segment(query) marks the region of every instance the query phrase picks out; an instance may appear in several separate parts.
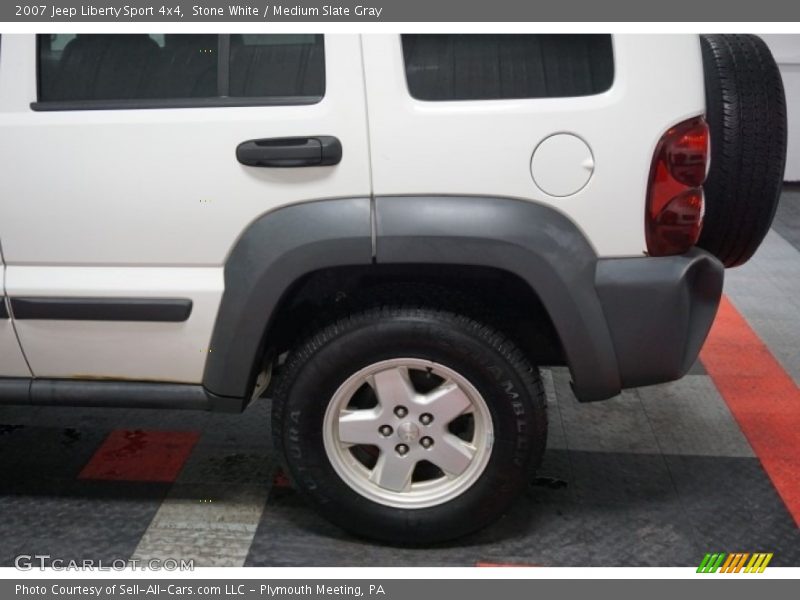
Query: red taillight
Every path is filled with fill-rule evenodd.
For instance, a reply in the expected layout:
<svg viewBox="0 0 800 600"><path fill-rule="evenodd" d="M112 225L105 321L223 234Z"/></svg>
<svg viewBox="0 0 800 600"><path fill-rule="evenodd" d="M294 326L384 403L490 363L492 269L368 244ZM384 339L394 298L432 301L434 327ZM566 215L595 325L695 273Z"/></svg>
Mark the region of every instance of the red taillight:
<svg viewBox="0 0 800 600"><path fill-rule="evenodd" d="M701 232L704 209L702 185L706 176L709 154L709 130L704 118L695 118L676 125L664 134L657 147L651 168L646 211L646 236L648 253L653 256L680 254L690 249L697 241Z"/></svg>

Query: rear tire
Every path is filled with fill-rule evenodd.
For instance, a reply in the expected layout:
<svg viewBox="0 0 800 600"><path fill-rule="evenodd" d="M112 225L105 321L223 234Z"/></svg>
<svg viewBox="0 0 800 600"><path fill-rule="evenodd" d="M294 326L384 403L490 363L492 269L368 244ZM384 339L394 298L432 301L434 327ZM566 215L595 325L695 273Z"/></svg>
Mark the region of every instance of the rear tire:
<svg viewBox="0 0 800 600"><path fill-rule="evenodd" d="M544 451L547 428L544 395L538 370L530 366L514 345L496 331L469 318L444 311L425 308L387 307L370 309L336 320L291 352L274 391L273 433L294 484L324 517L357 535L402 544L420 545L452 539L484 527L502 515L528 482L532 464L538 464Z"/></svg>
<svg viewBox="0 0 800 600"><path fill-rule="evenodd" d="M706 210L702 232L697 245L711 252L727 267L740 266L753 255L771 226L781 190L785 167L787 136L785 96L780 72L767 46L759 37L752 35L703 35L701 39L706 88L707 119L711 134L711 167L704 187Z"/></svg>

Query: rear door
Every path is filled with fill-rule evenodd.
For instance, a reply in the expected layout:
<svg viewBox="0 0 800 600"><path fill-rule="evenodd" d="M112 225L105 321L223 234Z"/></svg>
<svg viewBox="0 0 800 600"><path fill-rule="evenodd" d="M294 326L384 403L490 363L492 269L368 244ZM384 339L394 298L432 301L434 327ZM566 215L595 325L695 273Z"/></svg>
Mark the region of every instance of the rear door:
<svg viewBox="0 0 800 600"><path fill-rule="evenodd" d="M13 298L18 336L35 375L39 377L104 377L196 383L201 379L223 286L223 264L234 242L253 219L287 204L334 197L367 196L370 188L361 52L358 36L284 35L12 35L4 36L0 82L7 92L0 102L0 234L5 248L7 293ZM339 164L298 168L259 168L239 163L236 147L247 140L332 135L340 140L344 156Z"/></svg>
<svg viewBox="0 0 800 600"><path fill-rule="evenodd" d="M14 330L7 301L5 287L5 263L3 257L2 246L0 243L0 377L27 377L31 375L23 356ZM4 98L11 91L0 81L0 99ZM4 36L0 41L0 58L1 56L2 44L8 37Z"/></svg>

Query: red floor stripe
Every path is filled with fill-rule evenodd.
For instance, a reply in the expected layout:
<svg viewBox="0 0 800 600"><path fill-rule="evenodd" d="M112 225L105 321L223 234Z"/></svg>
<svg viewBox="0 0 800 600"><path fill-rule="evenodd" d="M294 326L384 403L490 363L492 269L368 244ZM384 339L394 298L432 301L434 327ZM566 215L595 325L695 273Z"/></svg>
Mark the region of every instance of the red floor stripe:
<svg viewBox="0 0 800 600"><path fill-rule="evenodd" d="M174 482L200 436L198 432L141 431L117 430L111 432L79 474L79 479L92 479L126 481Z"/></svg>
<svg viewBox="0 0 800 600"><path fill-rule="evenodd" d="M800 391L794 381L784 370L765 345L727 298L723 297L717 317L701 354L701 360L798 526L800 526L800 429Z"/></svg>

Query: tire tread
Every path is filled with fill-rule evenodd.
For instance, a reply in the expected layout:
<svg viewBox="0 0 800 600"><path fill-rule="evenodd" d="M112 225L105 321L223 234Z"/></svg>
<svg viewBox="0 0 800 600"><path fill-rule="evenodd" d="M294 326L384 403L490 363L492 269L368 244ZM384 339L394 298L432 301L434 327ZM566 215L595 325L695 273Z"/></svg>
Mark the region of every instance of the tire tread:
<svg viewBox="0 0 800 600"><path fill-rule="evenodd" d="M787 136L785 97L780 73L766 44L756 35L702 35L701 43L706 79L707 120L711 129L711 168L705 185L706 211L703 228L698 245L718 257L727 268L741 265L753 255L771 226L780 193L785 163Z"/></svg>

